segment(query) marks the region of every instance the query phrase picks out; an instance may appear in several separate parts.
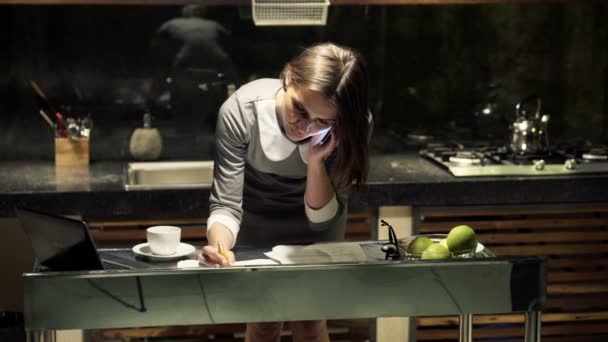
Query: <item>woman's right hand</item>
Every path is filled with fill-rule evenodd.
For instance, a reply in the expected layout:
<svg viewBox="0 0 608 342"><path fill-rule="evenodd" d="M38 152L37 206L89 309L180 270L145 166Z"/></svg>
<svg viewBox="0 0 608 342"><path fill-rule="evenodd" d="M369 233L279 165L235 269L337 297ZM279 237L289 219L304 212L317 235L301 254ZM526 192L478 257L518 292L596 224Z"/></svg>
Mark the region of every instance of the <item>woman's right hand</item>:
<svg viewBox="0 0 608 342"><path fill-rule="evenodd" d="M229 250L224 249L225 256L221 254L217 247L212 246L208 245L204 246L201 252L198 257L199 263L205 266L210 267L214 267L229 266L235 263L235 256L233 252Z"/></svg>

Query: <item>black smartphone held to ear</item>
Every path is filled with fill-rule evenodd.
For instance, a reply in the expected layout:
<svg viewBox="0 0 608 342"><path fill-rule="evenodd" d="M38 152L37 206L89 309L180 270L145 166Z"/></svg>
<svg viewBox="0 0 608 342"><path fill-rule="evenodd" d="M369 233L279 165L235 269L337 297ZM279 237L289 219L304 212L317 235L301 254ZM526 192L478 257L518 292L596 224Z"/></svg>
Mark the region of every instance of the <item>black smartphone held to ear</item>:
<svg viewBox="0 0 608 342"><path fill-rule="evenodd" d="M330 126L322 131L317 135L313 139L317 141L313 144L313 147L319 147L323 145L328 141L331 136L331 133L333 129L333 126Z"/></svg>

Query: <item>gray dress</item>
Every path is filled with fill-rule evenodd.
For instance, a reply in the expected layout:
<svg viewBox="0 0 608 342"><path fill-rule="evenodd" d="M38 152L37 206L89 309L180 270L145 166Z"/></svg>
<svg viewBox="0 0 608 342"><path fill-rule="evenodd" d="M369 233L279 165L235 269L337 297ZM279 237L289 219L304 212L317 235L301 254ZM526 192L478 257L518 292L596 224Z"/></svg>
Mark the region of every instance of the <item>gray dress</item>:
<svg viewBox="0 0 608 342"><path fill-rule="evenodd" d="M209 228L215 222L220 222L232 231L238 246L268 247L279 244L342 240L346 223L346 199L337 195L323 208L315 210L306 207L304 199L309 143L295 144L285 137L278 124L275 107L277 93L282 86L279 79L260 79L247 84L236 91L220 108L216 130L217 152L215 159L214 178L210 199L210 216L208 222Z"/></svg>

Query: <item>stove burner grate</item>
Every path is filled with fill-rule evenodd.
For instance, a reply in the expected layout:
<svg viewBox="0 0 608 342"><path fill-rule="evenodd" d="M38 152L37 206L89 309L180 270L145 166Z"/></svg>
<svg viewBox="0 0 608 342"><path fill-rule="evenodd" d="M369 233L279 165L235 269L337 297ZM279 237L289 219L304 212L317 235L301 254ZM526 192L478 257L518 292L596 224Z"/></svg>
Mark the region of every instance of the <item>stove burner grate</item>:
<svg viewBox="0 0 608 342"><path fill-rule="evenodd" d="M453 163L461 165L477 165L481 164L482 160L482 159L478 154L478 153L471 151L457 151L455 155L450 156L448 160Z"/></svg>
<svg viewBox="0 0 608 342"><path fill-rule="evenodd" d="M427 145L426 149L421 150L420 154L458 177L481 176L528 176L600 173L608 173L608 146L567 146L549 150L545 152L532 154L518 154L503 146L495 146L481 145L467 146L459 144L440 144L436 143Z"/></svg>
<svg viewBox="0 0 608 342"><path fill-rule="evenodd" d="M589 151L582 154L582 159L592 161L603 161L608 160L608 148L593 148L589 150Z"/></svg>

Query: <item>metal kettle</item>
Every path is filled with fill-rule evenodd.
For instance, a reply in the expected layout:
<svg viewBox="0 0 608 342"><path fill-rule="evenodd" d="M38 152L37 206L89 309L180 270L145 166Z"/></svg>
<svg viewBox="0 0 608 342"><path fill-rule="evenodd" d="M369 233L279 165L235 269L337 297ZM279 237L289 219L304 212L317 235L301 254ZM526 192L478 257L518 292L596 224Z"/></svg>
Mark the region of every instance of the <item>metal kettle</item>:
<svg viewBox="0 0 608 342"><path fill-rule="evenodd" d="M529 154L542 153L548 151L548 129L549 115L541 114L542 100L537 96L530 96L521 100L516 106L515 114L516 118L512 125L512 138L510 146L513 152L520 154ZM536 102L536 107L532 113L526 109L526 104Z"/></svg>

